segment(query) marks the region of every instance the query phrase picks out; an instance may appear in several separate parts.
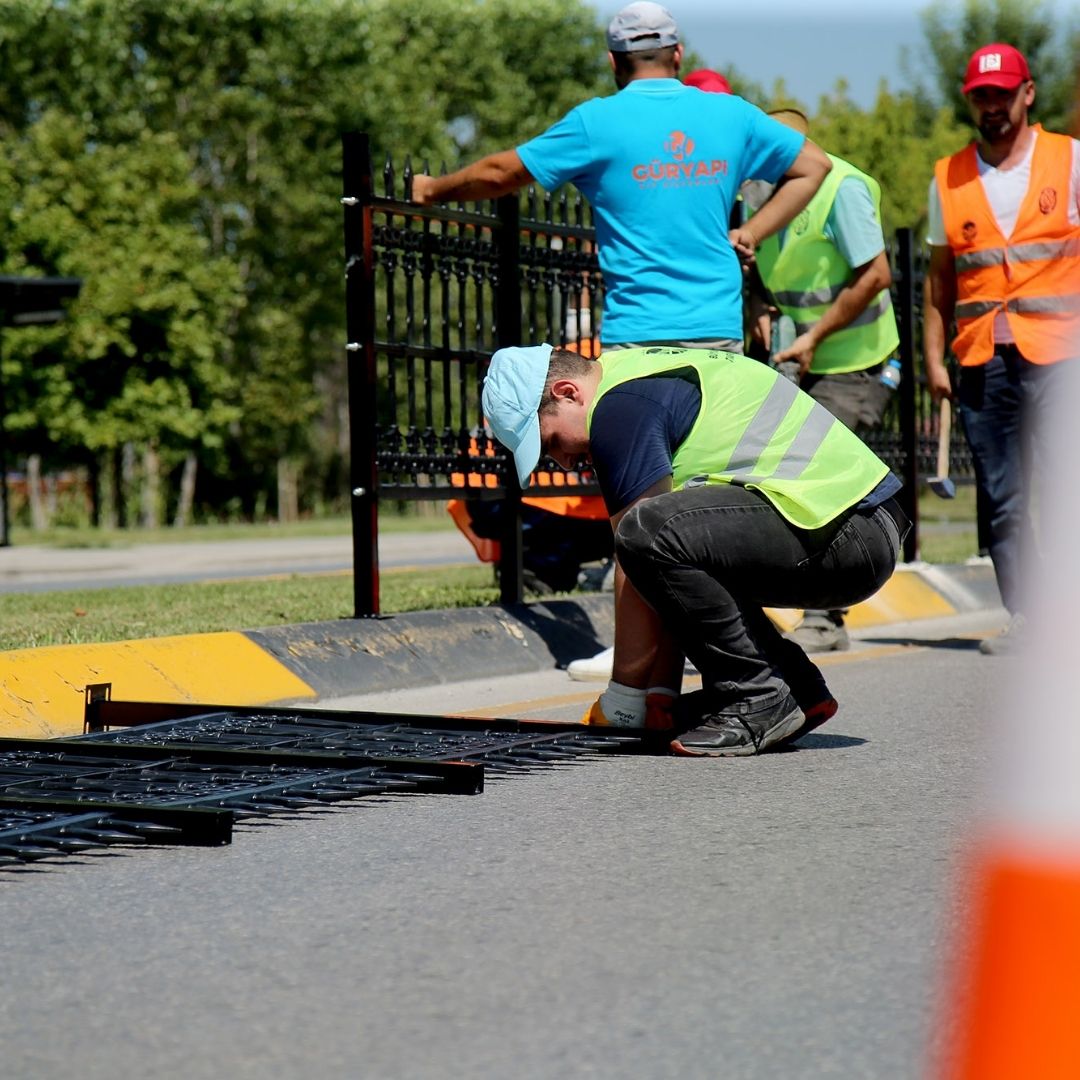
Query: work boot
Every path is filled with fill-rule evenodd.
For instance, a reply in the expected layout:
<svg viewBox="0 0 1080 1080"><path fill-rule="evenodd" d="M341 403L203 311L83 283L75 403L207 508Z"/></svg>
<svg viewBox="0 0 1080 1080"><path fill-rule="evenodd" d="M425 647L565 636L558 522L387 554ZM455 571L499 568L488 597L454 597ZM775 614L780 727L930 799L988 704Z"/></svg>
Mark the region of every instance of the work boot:
<svg viewBox="0 0 1080 1080"><path fill-rule="evenodd" d="M806 611L800 625L784 636L799 645L807 654L846 650L850 648L850 641L844 625L843 615L839 612L813 611Z"/></svg>
<svg viewBox="0 0 1080 1080"><path fill-rule="evenodd" d="M729 713L720 712L705 715L700 725L680 735L669 744L672 752L679 755L720 757L757 755L764 752L802 729L807 719L794 697L788 693L778 706L753 714Z"/></svg>
<svg viewBox="0 0 1080 1080"><path fill-rule="evenodd" d="M981 653L985 655L1015 655L1023 651L1027 644L1029 637L1026 617L1020 613L1014 613L1004 631L996 637L984 639L980 643L979 648Z"/></svg>

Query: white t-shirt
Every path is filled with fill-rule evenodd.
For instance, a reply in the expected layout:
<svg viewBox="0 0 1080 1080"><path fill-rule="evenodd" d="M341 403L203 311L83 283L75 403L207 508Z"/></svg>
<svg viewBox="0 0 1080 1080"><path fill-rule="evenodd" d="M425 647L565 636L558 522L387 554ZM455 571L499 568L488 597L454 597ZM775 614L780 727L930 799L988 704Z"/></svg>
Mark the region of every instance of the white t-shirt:
<svg viewBox="0 0 1080 1080"><path fill-rule="evenodd" d="M1032 157L1038 132L1036 132L1022 160L1010 169L1001 169L988 165L977 152L976 157L979 177L992 212L1003 235L1008 239L1014 231L1022 202L1026 195L1030 182ZM928 223L927 242L933 246L948 246L936 176L930 180L928 195ZM1072 161L1068 207L1068 221L1074 225L1080 225L1080 141L1073 139L1072 144ZM1011 344L1015 341L1005 313L1001 310L994 320L994 341L999 344Z"/></svg>

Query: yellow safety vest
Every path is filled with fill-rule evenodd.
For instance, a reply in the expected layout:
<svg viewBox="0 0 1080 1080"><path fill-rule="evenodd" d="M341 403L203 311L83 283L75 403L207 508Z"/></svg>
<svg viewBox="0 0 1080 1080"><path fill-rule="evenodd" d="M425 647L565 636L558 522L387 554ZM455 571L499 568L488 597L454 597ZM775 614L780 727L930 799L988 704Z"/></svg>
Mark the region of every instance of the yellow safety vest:
<svg viewBox="0 0 1080 1080"><path fill-rule="evenodd" d="M603 373L587 417L590 432L595 406L611 388L632 380L684 372L697 381L702 397L698 418L673 457L673 488L678 489L706 484L731 483L760 491L790 523L805 529L820 528L863 499L888 474L888 468L864 443L822 406L771 367L749 358L721 351L664 347L610 351L600 357Z"/></svg>
<svg viewBox="0 0 1080 1080"><path fill-rule="evenodd" d="M792 318L800 335L819 321L851 278L851 268L825 233L827 220L842 181L849 177L861 178L871 192L876 212L880 218L880 188L875 180L840 158L828 155L834 166L805 209L788 225L781 248L779 234L770 235L757 250L757 263L762 279L782 312ZM897 350L899 339L889 289L884 289L849 325L827 336L816 349L810 371L815 374L831 374L862 370L881 363Z"/></svg>

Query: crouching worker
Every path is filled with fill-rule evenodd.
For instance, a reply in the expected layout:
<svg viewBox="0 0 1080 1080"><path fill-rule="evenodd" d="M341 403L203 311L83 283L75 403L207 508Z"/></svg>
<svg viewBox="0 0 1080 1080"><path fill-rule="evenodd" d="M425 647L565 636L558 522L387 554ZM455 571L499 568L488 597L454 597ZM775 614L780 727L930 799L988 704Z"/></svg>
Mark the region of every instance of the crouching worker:
<svg viewBox="0 0 1080 1080"><path fill-rule="evenodd" d="M894 497L902 485L881 460L822 406L766 365L722 351L657 347L611 351L595 360L544 345L501 349L492 358L483 389L483 410L496 437L511 451L523 487L543 454L568 469L587 459L595 470L616 537L615 652L612 682L585 716L588 723L672 730L671 750L687 755L750 756L791 742L834 715L837 707L820 672L798 645L779 634L762 607L844 608L871 596L892 575L908 523ZM699 668L703 690L678 699L683 653Z"/></svg>

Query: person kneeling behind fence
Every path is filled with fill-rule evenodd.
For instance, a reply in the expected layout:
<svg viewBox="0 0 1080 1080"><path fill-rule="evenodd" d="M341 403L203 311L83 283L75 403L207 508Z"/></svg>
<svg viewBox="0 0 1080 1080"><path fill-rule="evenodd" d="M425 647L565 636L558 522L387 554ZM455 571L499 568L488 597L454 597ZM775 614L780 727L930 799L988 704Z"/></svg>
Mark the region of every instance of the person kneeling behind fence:
<svg viewBox="0 0 1080 1080"><path fill-rule="evenodd" d="M588 460L597 476L616 537L615 652L612 681L585 715L585 723L670 730L672 751L689 755L747 756L788 744L831 717L838 707L820 672L800 647L777 632L762 607L837 608L861 602L882 586L894 570L908 523L895 498L901 484L880 459L823 407L765 364L717 350L652 347L611 351L595 360L546 345L500 349L493 355L483 387L483 409L494 435L511 451L523 487L543 454L569 470ZM702 675L702 691L679 697L684 654Z"/></svg>

